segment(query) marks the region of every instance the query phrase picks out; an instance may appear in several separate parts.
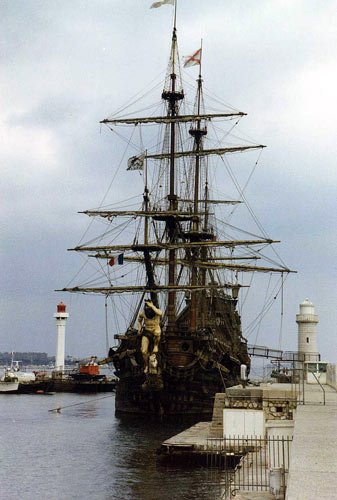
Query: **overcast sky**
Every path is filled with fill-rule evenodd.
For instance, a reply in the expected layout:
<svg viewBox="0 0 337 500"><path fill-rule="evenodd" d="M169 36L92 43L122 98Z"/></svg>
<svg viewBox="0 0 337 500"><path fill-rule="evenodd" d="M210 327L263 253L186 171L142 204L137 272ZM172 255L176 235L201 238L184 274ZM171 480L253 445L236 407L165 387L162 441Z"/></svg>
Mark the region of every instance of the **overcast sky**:
<svg viewBox="0 0 337 500"><path fill-rule="evenodd" d="M2 244L1 249L1 318L0 351L44 351L54 355L56 336L53 314L60 299L67 303L70 316L67 329L66 350L68 354L85 356L105 353L104 305L101 298L66 295L53 291L67 285L82 263L77 256L66 250L78 243L87 225L87 219L77 211L98 206L113 175L114 152L111 134L100 128L99 122L166 69L172 24L172 6L149 10L150 0L0 0L1 77L0 82L0 131ZM296 315L299 303L308 298L314 303L320 319L318 344L324 360L337 361L336 323L337 249L337 153L336 148L337 112L337 1L330 0L178 0L178 37L180 54L185 55L196 49L202 37L204 46L203 73L208 88L236 108L248 113L248 118L239 125L251 137L268 146L263 153L251 192L258 216L269 235L282 241L277 250L288 266L299 271L287 280L285 289L282 348L296 350L297 334ZM261 325L257 343L277 348L281 308L274 308L275 329ZM121 192L124 188L123 181L115 187Z"/></svg>

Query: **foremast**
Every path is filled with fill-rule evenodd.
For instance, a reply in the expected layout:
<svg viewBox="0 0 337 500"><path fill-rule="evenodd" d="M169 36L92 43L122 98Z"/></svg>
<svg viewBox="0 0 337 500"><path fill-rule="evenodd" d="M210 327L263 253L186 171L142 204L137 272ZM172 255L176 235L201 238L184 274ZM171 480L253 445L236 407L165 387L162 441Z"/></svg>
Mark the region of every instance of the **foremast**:
<svg viewBox="0 0 337 500"><path fill-rule="evenodd" d="M146 271L147 279L147 289L154 290L155 286L154 272L153 265L150 252L148 248L149 238L149 218L146 214L144 222L144 262ZM150 202L148 185L147 176L147 162L145 159L145 182L144 187L143 202L144 212L148 213L150 208L149 203ZM150 294L152 302L157 307L159 306L157 293L151 290Z"/></svg>

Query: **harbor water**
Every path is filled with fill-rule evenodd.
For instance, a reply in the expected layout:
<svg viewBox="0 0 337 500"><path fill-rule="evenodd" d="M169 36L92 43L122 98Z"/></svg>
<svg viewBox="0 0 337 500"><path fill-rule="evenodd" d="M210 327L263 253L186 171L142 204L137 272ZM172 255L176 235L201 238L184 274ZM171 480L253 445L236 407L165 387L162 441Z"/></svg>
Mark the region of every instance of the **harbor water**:
<svg viewBox="0 0 337 500"><path fill-rule="evenodd" d="M167 466L159 463L156 451L161 442L188 427L186 422L162 422L134 418L126 421L114 417L114 394L86 395L57 393L53 395L0 395L0 499L13 500L77 499L88 498L92 500L125 499L167 500L172 499L220 499L220 472L200 467ZM55 408L62 408L60 412L50 410Z"/></svg>

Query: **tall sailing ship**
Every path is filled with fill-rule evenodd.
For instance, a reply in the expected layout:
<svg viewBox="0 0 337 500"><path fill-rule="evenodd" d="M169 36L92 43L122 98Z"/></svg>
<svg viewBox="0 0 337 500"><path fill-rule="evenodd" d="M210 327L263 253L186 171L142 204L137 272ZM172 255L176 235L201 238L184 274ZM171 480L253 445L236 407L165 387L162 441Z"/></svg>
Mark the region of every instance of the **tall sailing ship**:
<svg viewBox="0 0 337 500"><path fill-rule="evenodd" d="M250 364L246 340L242 333L238 304L240 290L245 286L240 277L252 273L286 273L290 271L284 264L260 266L264 248L274 242L266 236L258 237L249 233L242 239L231 238L233 227L221 212L223 208L235 208L243 199L225 199L214 196L212 158L224 163L226 156L251 150L262 150L263 145L252 143L235 145L229 141L230 134L219 134L219 127L223 121L233 128L245 114L229 108L215 111L206 107L201 69L201 48L186 60L186 66L195 64L199 70L191 111L183 89L177 41L176 18L175 12L168 69L161 95L162 111L148 116L130 116L129 110L101 121L114 132L120 127L137 131L141 144L136 154L127 161L127 171L137 176L135 187L141 173L143 183L140 206L115 209L111 206L83 212L90 217L99 218L108 223L108 228L95 242L82 244L73 249L95 258L106 282L97 285L87 284L63 289L70 292L105 295L106 299L119 299L117 315L123 311L127 319L125 331L115 331L116 346L110 348L107 361L112 362L119 380L116 395L116 414L211 415L215 393L240 382L242 364L248 376ZM136 145L132 131L127 145ZM151 301L152 315L144 301ZM216 131L215 143L210 132ZM150 145L145 148L144 141L149 140Z"/></svg>

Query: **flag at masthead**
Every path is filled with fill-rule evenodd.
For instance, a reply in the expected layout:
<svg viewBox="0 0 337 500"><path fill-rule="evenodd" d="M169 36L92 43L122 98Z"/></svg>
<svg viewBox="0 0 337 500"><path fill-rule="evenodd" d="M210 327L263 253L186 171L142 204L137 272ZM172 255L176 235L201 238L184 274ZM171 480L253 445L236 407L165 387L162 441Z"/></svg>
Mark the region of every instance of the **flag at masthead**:
<svg viewBox="0 0 337 500"><path fill-rule="evenodd" d="M153 3L150 8L158 8L166 4L175 5L175 0L160 0Z"/></svg>

